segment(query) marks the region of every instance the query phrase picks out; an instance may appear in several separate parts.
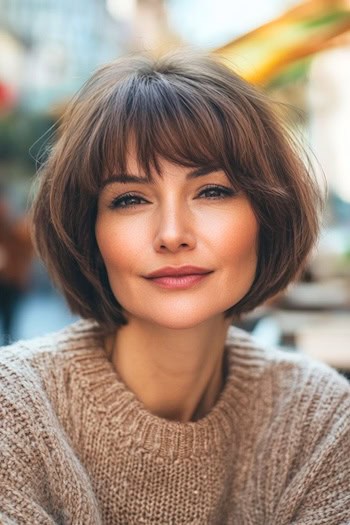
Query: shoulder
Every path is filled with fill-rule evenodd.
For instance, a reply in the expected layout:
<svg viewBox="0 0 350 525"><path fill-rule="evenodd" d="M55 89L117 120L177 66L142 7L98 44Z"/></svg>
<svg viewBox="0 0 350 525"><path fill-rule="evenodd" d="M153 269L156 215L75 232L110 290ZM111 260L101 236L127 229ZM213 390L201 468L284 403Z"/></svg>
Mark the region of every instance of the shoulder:
<svg viewBox="0 0 350 525"><path fill-rule="evenodd" d="M91 504L95 500L86 472L77 458L72 442L60 417L58 400L63 398L64 410L69 406L69 400L65 397L62 370L58 365L69 361L71 353L77 351L80 346L79 341L88 340L91 335L86 324L75 324L56 333L0 348L0 487L2 510L8 511L10 516L22 514L26 523L43 520L43 515L49 519L57 509L70 509L68 502L77 501L80 506L76 513L91 512ZM99 522L97 517L94 523Z"/></svg>
<svg viewBox="0 0 350 525"><path fill-rule="evenodd" d="M329 383L334 385L334 387L344 391L350 393L350 382L340 373L325 363L311 357L304 353L297 350L285 350L279 347L266 347L255 340L253 336L238 328L232 327L229 332L228 339L232 346L233 352L243 360L250 362L255 362L257 371L260 377L270 377L281 382L281 388L284 384L288 389L295 385L294 381L302 380L302 378L308 379L308 384L317 383Z"/></svg>
<svg viewBox="0 0 350 525"><path fill-rule="evenodd" d="M244 393L245 400L249 400L242 445L246 458L251 458L251 475L255 477L255 483L269 493L276 488L278 496L274 502L279 504L269 512L275 517L273 523L309 523L324 522L325 516L329 518L327 523L346 523L341 518L349 518L350 493L349 488L350 466L350 385L348 380L331 367L302 353L262 347L247 334L233 331L233 357L236 361L238 373L243 379L240 384ZM255 465L260 465L260 470L255 469Z"/></svg>
<svg viewBox="0 0 350 525"><path fill-rule="evenodd" d="M44 372L45 368L58 359L69 359L70 355L80 351L83 347L90 347L96 345L96 341L101 337L101 333L97 324L92 321L80 320L58 331L42 336L27 340L21 340L11 345L0 348L0 378L4 379L9 378L13 375L22 374L24 375L30 371Z"/></svg>
<svg viewBox="0 0 350 525"><path fill-rule="evenodd" d="M321 421L325 423L340 417L350 432L350 382L336 370L326 364L298 351L289 351L278 348L267 348L258 343L246 332L233 328L230 333L235 355L240 367L254 369L254 375L257 380L257 389L262 399L271 406L273 416L303 418L307 424L318 425Z"/></svg>
<svg viewBox="0 0 350 525"><path fill-rule="evenodd" d="M57 436L61 431L61 422L60 413L65 410L69 402L66 391L69 380L71 363L76 353L96 347L95 340L98 330L91 322L80 321L60 331L41 337L25 341L20 341L12 345L0 348L0 441L3 448L9 447L9 451L19 446L26 448L29 457L33 451L33 443L37 443L47 439L49 435L53 436L53 428Z"/></svg>
<svg viewBox="0 0 350 525"><path fill-rule="evenodd" d="M14 415L36 413L41 410L47 412L52 409L52 404L60 387L64 382L63 376L68 368L73 357L84 349L96 346L95 340L99 333L98 326L89 321L79 321L57 332L29 340L19 341L12 345L0 348L0 388L1 410L6 417L7 422L14 419Z"/></svg>

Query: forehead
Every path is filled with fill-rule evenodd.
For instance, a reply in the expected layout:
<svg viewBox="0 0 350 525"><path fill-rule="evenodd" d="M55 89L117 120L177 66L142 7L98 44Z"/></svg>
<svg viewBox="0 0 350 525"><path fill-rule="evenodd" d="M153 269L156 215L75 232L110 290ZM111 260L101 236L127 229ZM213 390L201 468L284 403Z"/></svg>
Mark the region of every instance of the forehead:
<svg viewBox="0 0 350 525"><path fill-rule="evenodd" d="M168 180L168 176L174 178L177 180L192 181L213 173L217 173L226 177L226 175L219 166L211 165L202 166L197 168L191 169L185 166L178 165L165 160L160 164L161 168L161 171L152 172L150 177L138 170L138 163L136 162L128 164L128 171L124 172L116 172L105 178L103 185L105 187L112 183L129 184L127 183L156 184L161 180Z"/></svg>
<svg viewBox="0 0 350 525"><path fill-rule="evenodd" d="M126 174L134 174L141 178L151 181L158 178L162 178L169 174L182 175L188 179L192 179L219 169L221 164L212 160L210 160L199 164L192 159L180 161L174 161L166 158L156 153L152 154L152 160L148 171L139 157L137 150L133 142L127 148L125 160Z"/></svg>
<svg viewBox="0 0 350 525"><path fill-rule="evenodd" d="M223 122L216 114L208 102L204 105L204 99L195 101L182 97L174 89L171 93L166 86L161 85L157 91L150 88L141 96L139 90L132 93L133 106L131 111L125 101L115 105L101 122L103 128L99 145L103 163L107 171L111 173L115 171L136 171L144 174L150 179L155 172L161 175L165 162L173 163L178 166L192 168L215 164L222 164L222 159L232 152L232 148L228 146L227 134L224 133Z"/></svg>
<svg viewBox="0 0 350 525"><path fill-rule="evenodd" d="M209 166L221 166L228 175L241 167L242 156L249 156L249 141L242 139L242 121L233 107L232 102L219 105L213 94L208 92L199 84L187 91L182 84L174 83L169 79L166 81L149 82L145 85L139 83L129 84L117 92L112 105L108 106L104 118L99 121L100 129L91 133L96 139L94 146L97 169L93 172L98 174L97 192L106 179L120 173L129 173L145 176L150 182L156 175L163 176L164 164L168 162L184 169L194 169Z"/></svg>
<svg viewBox="0 0 350 525"><path fill-rule="evenodd" d="M142 145L137 142L137 137L134 132L129 132L129 138L124 143L124 147L121 152L122 154L115 156L115 163L110 162L106 167L102 182L103 187L110 182L117 182L126 183L133 182L137 183L144 182L152 183L157 181L165 176L174 174L178 177L183 177L187 180L191 180L215 171L222 169L220 161L210 158L206 159L186 158L177 157L174 151L168 151L168 158L157 151L147 148L147 154L144 154ZM176 139L174 138L174 148L176 148Z"/></svg>

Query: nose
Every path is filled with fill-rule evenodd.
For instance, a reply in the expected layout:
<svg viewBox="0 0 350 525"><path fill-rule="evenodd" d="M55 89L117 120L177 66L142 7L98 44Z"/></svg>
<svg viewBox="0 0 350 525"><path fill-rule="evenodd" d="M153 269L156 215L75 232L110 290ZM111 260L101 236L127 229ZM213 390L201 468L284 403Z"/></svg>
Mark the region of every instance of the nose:
<svg viewBox="0 0 350 525"><path fill-rule="evenodd" d="M154 247L156 251L164 252L168 251L174 253L180 250L192 250L196 244L196 239L194 229L194 222L190 212L186 207L180 204L169 204L169 203L162 208L157 215L154 242Z"/></svg>

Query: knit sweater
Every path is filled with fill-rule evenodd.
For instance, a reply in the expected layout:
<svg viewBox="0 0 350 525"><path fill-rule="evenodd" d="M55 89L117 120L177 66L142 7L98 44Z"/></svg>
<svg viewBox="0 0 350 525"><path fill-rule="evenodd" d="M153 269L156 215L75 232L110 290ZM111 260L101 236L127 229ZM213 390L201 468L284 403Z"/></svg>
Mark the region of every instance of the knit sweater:
<svg viewBox="0 0 350 525"><path fill-rule="evenodd" d="M103 337L96 323L80 321L62 331L29 341L22 341L0 350L0 523L6 525L21 524L25 525L174 524L295 525L350 524L350 388L347 380L331 368L300 353L261 348L244 332L234 328L229 330L225 348L228 372L224 387L216 404L206 416L195 422L181 423L160 418L150 413L120 379L103 346Z"/></svg>

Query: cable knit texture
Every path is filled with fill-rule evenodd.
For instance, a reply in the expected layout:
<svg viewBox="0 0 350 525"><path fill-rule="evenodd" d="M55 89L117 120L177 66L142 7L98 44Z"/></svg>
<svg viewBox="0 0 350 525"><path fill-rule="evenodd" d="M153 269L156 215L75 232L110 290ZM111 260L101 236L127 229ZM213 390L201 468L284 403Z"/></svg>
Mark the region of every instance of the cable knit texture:
<svg viewBox="0 0 350 525"><path fill-rule="evenodd" d="M350 524L350 387L346 379L332 369L301 354L261 348L245 333L232 327L228 334L226 348L228 375L221 396L208 415L196 422L180 423L153 416L122 382L109 360L102 343L103 339L97 324L87 321L80 321L62 331L29 341L20 342L0 350L0 524L69 525L179 524L290 525L332 525Z"/></svg>

